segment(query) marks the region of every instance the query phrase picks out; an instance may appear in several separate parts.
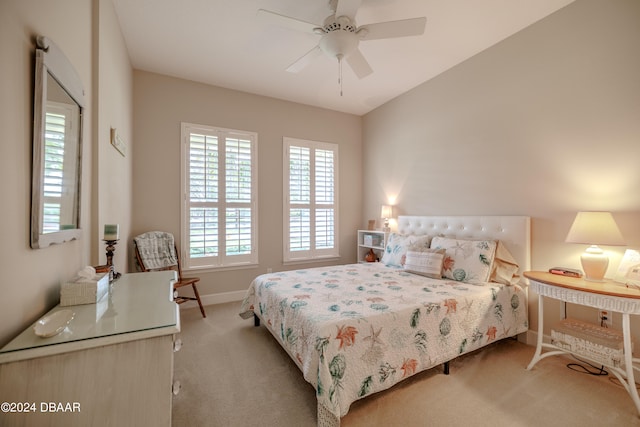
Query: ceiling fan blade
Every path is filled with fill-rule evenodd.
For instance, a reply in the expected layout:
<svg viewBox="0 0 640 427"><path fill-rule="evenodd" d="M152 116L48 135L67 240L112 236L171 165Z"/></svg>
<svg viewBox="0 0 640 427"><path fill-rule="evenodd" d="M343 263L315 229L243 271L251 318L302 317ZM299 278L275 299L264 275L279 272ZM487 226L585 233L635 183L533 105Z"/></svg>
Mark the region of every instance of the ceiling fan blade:
<svg viewBox="0 0 640 427"><path fill-rule="evenodd" d="M262 9L257 10L257 17L265 22L298 31L310 33L314 33L314 29L321 26L301 20Z"/></svg>
<svg viewBox="0 0 640 427"><path fill-rule="evenodd" d="M426 17L422 17L420 18L416 18L394 21L383 22L365 25L358 28L358 32L361 34L361 40L370 40L391 38L422 35L424 32L426 24Z"/></svg>
<svg viewBox="0 0 640 427"><path fill-rule="evenodd" d="M353 52L346 58L349 65L352 69L358 78L361 79L374 72L360 50L357 49Z"/></svg>
<svg viewBox="0 0 640 427"><path fill-rule="evenodd" d="M353 20L363 0L338 0L337 3L335 16L338 17L343 16L347 16Z"/></svg>
<svg viewBox="0 0 640 427"><path fill-rule="evenodd" d="M323 54L319 46L316 46L301 57L288 67L286 71L293 73L297 73L303 69L313 61L314 59Z"/></svg>

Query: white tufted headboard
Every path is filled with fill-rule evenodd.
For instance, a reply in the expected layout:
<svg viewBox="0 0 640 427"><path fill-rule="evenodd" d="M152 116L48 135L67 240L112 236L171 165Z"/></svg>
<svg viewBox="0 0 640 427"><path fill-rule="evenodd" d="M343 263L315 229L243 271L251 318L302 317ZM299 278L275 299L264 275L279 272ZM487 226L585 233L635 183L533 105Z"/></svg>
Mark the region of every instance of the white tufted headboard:
<svg viewBox="0 0 640 427"><path fill-rule="evenodd" d="M530 260L531 255L530 250L530 217L526 216L398 216L398 233L403 234L423 235L452 237L470 239L489 239L501 241L517 261L520 268L520 273L529 270L531 265Z"/></svg>

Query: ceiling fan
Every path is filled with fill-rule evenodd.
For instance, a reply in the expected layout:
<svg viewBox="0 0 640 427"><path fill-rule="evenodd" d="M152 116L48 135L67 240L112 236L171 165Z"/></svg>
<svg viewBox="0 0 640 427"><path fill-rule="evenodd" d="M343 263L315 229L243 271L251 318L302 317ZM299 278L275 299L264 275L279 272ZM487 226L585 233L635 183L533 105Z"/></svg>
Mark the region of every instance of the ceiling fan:
<svg viewBox="0 0 640 427"><path fill-rule="evenodd" d="M408 19L368 24L357 27L355 17L363 0L329 0L329 7L333 13L325 19L322 25L311 23L263 9L258 10L258 16L268 22L291 29L316 34L321 36L319 44L289 66L286 70L294 73L300 71L323 53L338 60L340 71L339 81L341 84L341 67L342 59L345 59L356 75L360 80L374 72L358 47L360 41L423 35L426 23L426 17Z"/></svg>

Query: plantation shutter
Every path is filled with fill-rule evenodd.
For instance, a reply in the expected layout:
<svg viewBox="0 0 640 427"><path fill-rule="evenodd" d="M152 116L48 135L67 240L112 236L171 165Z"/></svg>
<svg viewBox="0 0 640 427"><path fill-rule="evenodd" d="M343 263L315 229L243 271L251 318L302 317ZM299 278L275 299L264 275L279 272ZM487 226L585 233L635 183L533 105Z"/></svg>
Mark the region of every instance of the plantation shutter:
<svg viewBox="0 0 640 427"><path fill-rule="evenodd" d="M316 149L315 156L316 161L315 168L316 180L315 178L316 193L316 249L331 249L334 245L335 230L334 217L334 190L335 186L334 175L334 153L330 150Z"/></svg>
<svg viewBox="0 0 640 427"><path fill-rule="evenodd" d="M290 147L289 192L290 199L289 216L289 224L290 232L289 239L290 251L309 251L311 248L311 217L310 213L311 193L311 171L310 167L311 157L309 148L292 146Z"/></svg>
<svg viewBox="0 0 640 427"><path fill-rule="evenodd" d="M61 200L63 191L64 169L64 150L66 119L64 115L47 112L45 116L44 154L43 217L43 233L55 232L60 230L61 206Z"/></svg>
<svg viewBox="0 0 640 427"><path fill-rule="evenodd" d="M289 212L285 222L285 261L291 261L339 256L336 237L337 229L337 211L336 207L337 181L336 175L337 153L337 145L289 138L284 138L285 174L285 212Z"/></svg>
<svg viewBox="0 0 640 427"><path fill-rule="evenodd" d="M188 236L186 268L223 267L257 263L256 202L256 134L185 124L183 123L183 137L186 141L186 163L185 186L188 190L185 200L185 209L189 212L184 235Z"/></svg>
<svg viewBox="0 0 640 427"><path fill-rule="evenodd" d="M252 214L251 210L252 192L252 145L250 140L236 137L227 137L226 142L226 201L227 205L226 212L226 255L233 255L250 254L252 250Z"/></svg>
<svg viewBox="0 0 640 427"><path fill-rule="evenodd" d="M190 207L189 224L189 258L208 257L218 257L218 188L219 184L218 151L218 136L190 133L189 138L190 147L189 156L189 203Z"/></svg>

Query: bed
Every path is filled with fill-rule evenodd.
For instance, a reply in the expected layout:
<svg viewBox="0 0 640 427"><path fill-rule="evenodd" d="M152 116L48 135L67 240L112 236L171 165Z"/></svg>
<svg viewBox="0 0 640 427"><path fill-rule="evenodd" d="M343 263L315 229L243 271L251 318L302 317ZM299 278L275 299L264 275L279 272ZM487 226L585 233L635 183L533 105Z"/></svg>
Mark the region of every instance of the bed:
<svg viewBox="0 0 640 427"><path fill-rule="evenodd" d="M240 314L243 318L254 318L257 326L264 324L301 370L306 381L315 387L318 404L318 426L338 426L354 401L386 389L419 372L445 363L445 374L450 360L499 340L526 332L528 328L526 289L521 281L520 273L530 268L530 218L523 216L399 216L396 232L391 234L381 262L343 265L264 274L253 280L242 303Z"/></svg>

